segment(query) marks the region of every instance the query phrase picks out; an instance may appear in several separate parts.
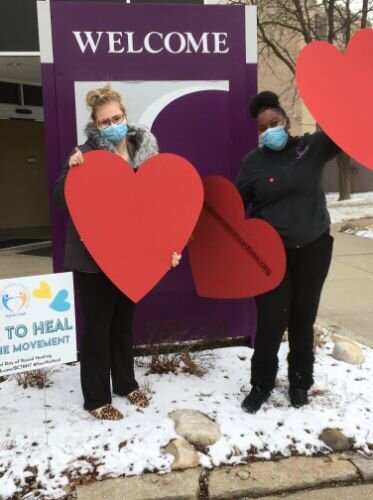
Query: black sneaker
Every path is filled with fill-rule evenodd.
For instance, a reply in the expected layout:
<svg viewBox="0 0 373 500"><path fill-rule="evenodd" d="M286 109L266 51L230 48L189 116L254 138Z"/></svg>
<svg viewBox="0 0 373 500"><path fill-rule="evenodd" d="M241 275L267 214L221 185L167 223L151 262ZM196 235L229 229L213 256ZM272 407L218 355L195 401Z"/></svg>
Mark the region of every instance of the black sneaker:
<svg viewBox="0 0 373 500"><path fill-rule="evenodd" d="M308 404L308 391L304 389L295 387L290 387L289 392L290 401L292 406L298 408Z"/></svg>
<svg viewBox="0 0 373 500"><path fill-rule="evenodd" d="M242 402L241 406L244 411L252 414L257 412L265 401L269 398L271 391L266 389L261 389L257 387L252 387L251 391Z"/></svg>

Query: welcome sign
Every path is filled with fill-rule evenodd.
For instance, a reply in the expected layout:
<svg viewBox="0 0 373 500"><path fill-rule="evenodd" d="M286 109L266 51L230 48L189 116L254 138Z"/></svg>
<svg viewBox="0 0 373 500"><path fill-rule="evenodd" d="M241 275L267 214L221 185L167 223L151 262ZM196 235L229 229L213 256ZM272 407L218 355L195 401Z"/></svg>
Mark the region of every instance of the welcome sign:
<svg viewBox="0 0 373 500"><path fill-rule="evenodd" d="M100 31L93 32L89 31L72 31L75 37L81 51L83 53L90 49L95 54L99 45L106 45L107 54L139 54L146 52L153 54L158 54L164 51L173 54L179 54L184 52L188 54L197 53L210 54L225 54L229 52L229 47L227 47L227 40L228 34L223 32L205 32L196 38L192 32L183 33L172 31L164 34L160 32L154 31L147 33L140 39L135 39L135 32L108 31L104 32Z"/></svg>
<svg viewBox="0 0 373 500"><path fill-rule="evenodd" d="M0 280L0 376L48 367L76 360L76 337L74 295L73 281L71 272L55 274Z"/></svg>
<svg viewBox="0 0 373 500"><path fill-rule="evenodd" d="M184 157L194 165L202 176L221 175L234 181L245 153L257 145L256 125L249 117L249 102L257 90L256 7L242 5L136 4L101 2L42 2L38 3L39 29L50 191L67 157L76 145L85 142L85 127L90 118L84 99L88 91L109 84L122 94L130 122L149 127L158 140L161 153L173 153ZM166 339L173 340L254 335L256 321L254 302L250 299L230 300L211 300L197 297L188 261L188 253L184 252L181 265L168 273L156 287L137 305L134 328L136 343L150 343ZM52 206L51 214L55 271L63 271L63 260L66 217Z"/></svg>

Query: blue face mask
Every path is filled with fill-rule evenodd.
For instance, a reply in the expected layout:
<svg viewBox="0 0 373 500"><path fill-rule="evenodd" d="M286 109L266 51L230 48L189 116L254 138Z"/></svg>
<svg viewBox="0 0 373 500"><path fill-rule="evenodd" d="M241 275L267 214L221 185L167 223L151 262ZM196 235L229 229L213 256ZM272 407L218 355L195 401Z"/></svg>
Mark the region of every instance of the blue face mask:
<svg viewBox="0 0 373 500"><path fill-rule="evenodd" d="M274 127L269 128L261 134L260 138L263 145L275 151L279 151L283 149L286 145L288 140L288 134L285 130L285 126L284 125L280 126Z"/></svg>
<svg viewBox="0 0 373 500"><path fill-rule="evenodd" d="M112 123L109 127L102 129L100 129L100 133L103 138L107 139L113 143L116 144L123 140L127 133L128 129L128 127L126 123L122 123L117 125L113 124Z"/></svg>

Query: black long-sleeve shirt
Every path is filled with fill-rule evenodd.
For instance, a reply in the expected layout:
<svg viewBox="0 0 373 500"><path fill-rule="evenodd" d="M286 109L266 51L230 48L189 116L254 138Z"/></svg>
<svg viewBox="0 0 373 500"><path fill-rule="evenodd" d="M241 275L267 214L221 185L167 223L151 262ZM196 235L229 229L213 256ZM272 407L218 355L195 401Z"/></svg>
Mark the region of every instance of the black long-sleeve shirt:
<svg viewBox="0 0 373 500"><path fill-rule="evenodd" d="M274 151L264 147L260 147L249 153L244 157L239 174L236 180L236 185L242 197L245 207L252 202L251 215L264 220L271 224L278 232L287 248L301 247L315 240L329 228L330 218L326 205L326 200L321 184L323 169L326 163L338 154L340 150L338 146L334 144L324 132L320 131L300 137L289 137L288 142L284 149L280 151Z"/></svg>

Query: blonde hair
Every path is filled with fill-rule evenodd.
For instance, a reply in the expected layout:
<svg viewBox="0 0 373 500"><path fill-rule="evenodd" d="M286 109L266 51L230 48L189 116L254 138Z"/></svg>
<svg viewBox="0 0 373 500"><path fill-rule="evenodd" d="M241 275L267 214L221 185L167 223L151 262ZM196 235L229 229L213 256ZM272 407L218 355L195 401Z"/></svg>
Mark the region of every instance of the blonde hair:
<svg viewBox="0 0 373 500"><path fill-rule="evenodd" d="M121 110L125 116L127 115L122 99L121 95L117 92L111 89L110 85L106 85L105 87L92 90L88 92L86 98L86 102L89 108L91 108L91 118L94 122L96 119L96 113L98 108L103 105L112 102L117 102L119 105Z"/></svg>

